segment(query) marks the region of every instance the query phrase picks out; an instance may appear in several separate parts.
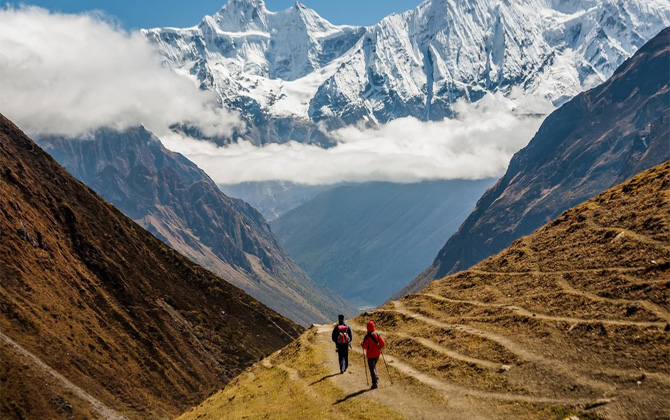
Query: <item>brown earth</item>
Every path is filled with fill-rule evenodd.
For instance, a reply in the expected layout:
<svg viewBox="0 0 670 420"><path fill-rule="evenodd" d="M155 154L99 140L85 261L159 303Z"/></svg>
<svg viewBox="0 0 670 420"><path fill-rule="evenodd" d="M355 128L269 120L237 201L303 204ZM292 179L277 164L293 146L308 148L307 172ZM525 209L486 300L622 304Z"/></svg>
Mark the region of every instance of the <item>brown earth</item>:
<svg viewBox="0 0 670 420"><path fill-rule="evenodd" d="M272 418L379 418L382 409L388 418L427 419L670 419L670 266L670 162L666 162L563 213L560 217L473 268L431 283L427 289L360 316L351 322L355 335L351 369L343 375L336 374L337 364L330 339L331 325L309 329L301 339L252 368L201 405L184 414L183 419ZM394 383L380 361L381 388L367 391L358 343L368 320L374 320L388 343L385 354Z"/></svg>
<svg viewBox="0 0 670 420"><path fill-rule="evenodd" d="M230 381L252 363L292 341L303 329L255 300L242 291L195 264L168 247L72 177L7 119L0 115L0 350L1 354L0 417L18 419L121 417L132 418L166 418L177 414Z"/></svg>

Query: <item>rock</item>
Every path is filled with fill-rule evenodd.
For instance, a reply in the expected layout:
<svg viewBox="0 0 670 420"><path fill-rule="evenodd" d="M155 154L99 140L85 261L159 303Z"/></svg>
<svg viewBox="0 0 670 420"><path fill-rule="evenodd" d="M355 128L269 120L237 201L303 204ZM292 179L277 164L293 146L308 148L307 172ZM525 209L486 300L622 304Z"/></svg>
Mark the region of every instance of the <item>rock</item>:
<svg viewBox="0 0 670 420"><path fill-rule="evenodd" d="M626 316L631 316L638 312L638 311L642 310L642 307L640 303L635 302L635 303L630 304L627 308L626 312Z"/></svg>
<svg viewBox="0 0 670 420"><path fill-rule="evenodd" d="M618 233L612 240L611 242L614 243L619 241L623 239L625 235L625 232L621 231L623 232Z"/></svg>
<svg viewBox="0 0 670 420"><path fill-rule="evenodd" d="M498 373L504 373L510 370L513 367L510 365L503 365L499 368Z"/></svg>

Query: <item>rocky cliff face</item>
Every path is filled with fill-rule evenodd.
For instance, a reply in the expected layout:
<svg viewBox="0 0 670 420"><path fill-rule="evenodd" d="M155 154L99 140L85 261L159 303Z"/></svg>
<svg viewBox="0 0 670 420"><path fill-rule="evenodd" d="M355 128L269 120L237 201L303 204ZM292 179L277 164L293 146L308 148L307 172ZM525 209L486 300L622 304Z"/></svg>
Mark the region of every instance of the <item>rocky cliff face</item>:
<svg viewBox="0 0 670 420"><path fill-rule="evenodd" d="M159 28L142 31L148 40L156 45L166 65L192 78L201 88L214 92L222 105L239 110L249 125L247 136L260 143L294 140L324 144L330 141L321 131L318 123L330 129L356 123L373 125L406 116L429 120L438 120L453 115L452 105L459 99L474 102L490 91L510 95L515 88L520 94L544 97L559 105L586 89L607 79L624 60L670 23L670 3L666 0L639 0L622 2L615 0L524 0L502 1L476 0L427 0L412 10L387 17L371 27L334 26L300 3L282 12L269 12L261 0L231 0L217 13L191 28Z"/></svg>
<svg viewBox="0 0 670 420"><path fill-rule="evenodd" d="M157 138L144 128L139 127L121 132L105 129L98 130L91 139L42 138L39 143L76 177L164 242L203 266L221 275L279 312L305 325L330 319L341 311L346 311L346 305L334 294L315 285L281 247L262 215L244 201L226 196L206 174L182 155L168 151Z"/></svg>
<svg viewBox="0 0 670 420"><path fill-rule="evenodd" d="M608 81L594 89L579 95L550 115L527 146L514 156L506 174L479 201L474 211L440 251L432 266L410 284L401 294L420 290L433 280L468 267L508 246L513 240L531 232L573 205L591 197L645 169L670 159L670 95L668 66L670 62L670 29L665 29L622 65Z"/></svg>
<svg viewBox="0 0 670 420"><path fill-rule="evenodd" d="M251 363L292 341L303 329L235 287L172 250L78 181L0 114L0 334L2 370L0 416L6 418L170 418L232 379Z"/></svg>

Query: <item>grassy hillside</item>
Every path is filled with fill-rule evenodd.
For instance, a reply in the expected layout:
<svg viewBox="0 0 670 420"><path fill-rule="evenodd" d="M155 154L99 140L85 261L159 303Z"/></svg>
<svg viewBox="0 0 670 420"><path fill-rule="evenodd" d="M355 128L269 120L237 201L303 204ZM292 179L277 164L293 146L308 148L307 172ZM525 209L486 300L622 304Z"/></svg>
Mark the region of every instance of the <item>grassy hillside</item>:
<svg viewBox="0 0 670 420"><path fill-rule="evenodd" d="M204 403L183 415L181 419L276 418L343 418L510 419L645 419L670 417L670 363L670 162L666 162L563 213L560 217L529 235L515 241L509 248L468 270L432 282L427 289L354 319L355 343L360 341L365 321L374 319L387 341L386 357L395 383L391 385L384 367L380 366L381 388L369 392L365 384L361 352L351 353L355 365L344 375L335 374L337 366L329 334L332 326L316 326L304 333L299 340L254 366Z"/></svg>
<svg viewBox="0 0 670 420"><path fill-rule="evenodd" d="M172 250L75 179L1 114L0 119L0 419L104 418L170 418L220 388L253 363L290 342L304 330L225 281Z"/></svg>

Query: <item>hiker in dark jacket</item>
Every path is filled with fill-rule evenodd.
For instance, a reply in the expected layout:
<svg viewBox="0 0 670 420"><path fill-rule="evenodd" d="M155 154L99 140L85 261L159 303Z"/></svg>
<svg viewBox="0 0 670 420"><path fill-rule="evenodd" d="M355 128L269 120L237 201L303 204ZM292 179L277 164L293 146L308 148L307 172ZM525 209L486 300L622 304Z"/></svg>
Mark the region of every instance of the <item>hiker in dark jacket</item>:
<svg viewBox="0 0 670 420"><path fill-rule="evenodd" d="M373 321L369 321L367 324L367 333L362 341L361 345L365 350L368 364L372 381L372 385L371 389L375 389L379 386L377 384L379 378L376 367L378 361L381 354L381 350L385 345L383 338L379 334L375 332L375 325Z"/></svg>
<svg viewBox="0 0 670 420"><path fill-rule="evenodd" d="M336 350L338 354L341 375L348 369L348 350L353 337L352 330L344 321L344 315L338 315L338 323L333 330L332 335L332 340L336 345Z"/></svg>

